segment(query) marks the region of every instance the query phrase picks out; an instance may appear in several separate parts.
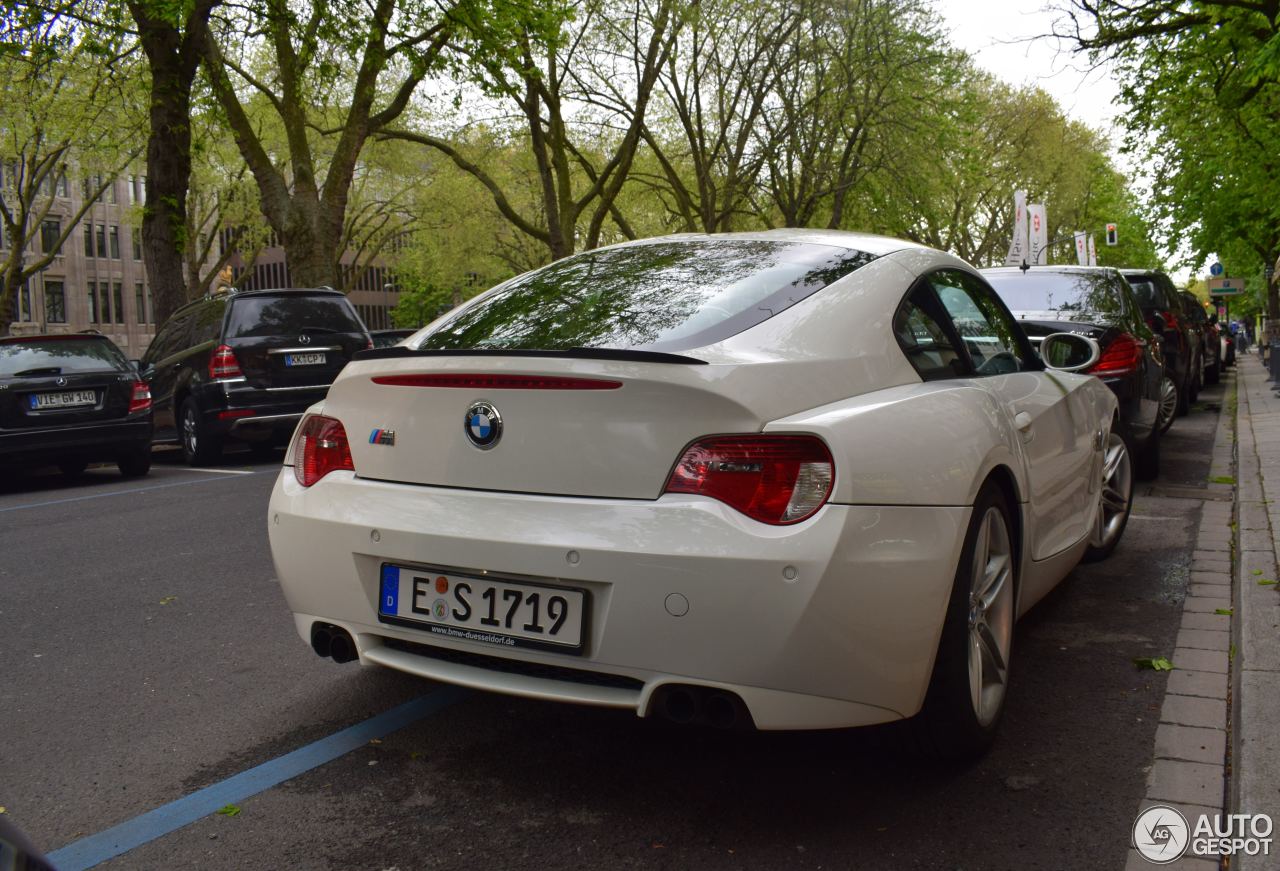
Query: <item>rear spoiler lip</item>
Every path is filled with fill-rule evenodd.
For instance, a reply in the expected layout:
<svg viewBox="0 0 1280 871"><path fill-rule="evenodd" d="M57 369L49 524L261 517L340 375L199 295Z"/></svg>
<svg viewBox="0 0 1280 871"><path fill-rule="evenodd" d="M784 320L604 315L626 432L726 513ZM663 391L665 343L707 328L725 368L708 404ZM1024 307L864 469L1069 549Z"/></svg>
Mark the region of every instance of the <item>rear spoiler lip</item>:
<svg viewBox="0 0 1280 871"><path fill-rule="evenodd" d="M661 352L631 349L585 348L574 348L561 350L503 349L439 349L419 350L398 346L388 348L359 351L352 357L353 361L388 359L407 359L427 357L480 357L484 358L513 357L552 359L587 359L613 361L692 365L707 365L708 361L682 355Z"/></svg>

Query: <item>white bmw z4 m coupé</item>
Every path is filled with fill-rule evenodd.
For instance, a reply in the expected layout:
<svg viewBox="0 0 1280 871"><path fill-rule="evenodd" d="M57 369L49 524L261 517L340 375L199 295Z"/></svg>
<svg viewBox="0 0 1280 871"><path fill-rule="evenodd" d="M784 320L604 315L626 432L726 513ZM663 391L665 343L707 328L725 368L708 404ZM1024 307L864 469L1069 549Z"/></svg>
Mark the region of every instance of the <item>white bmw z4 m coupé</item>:
<svg viewBox="0 0 1280 871"><path fill-rule="evenodd" d="M1014 621L1083 560L1109 555L1124 531L1132 496L1132 468L1111 392L1086 370L1099 358L1095 342L1064 333L1032 345L978 271L956 257L908 242L858 233L783 230L655 238L584 252L493 287L394 347L359 354L299 424L271 499L268 525L274 561L299 633L321 656L388 667L438 681L527 697L614 707L685 722L773 729L847 728L907 719L927 752L951 757L979 754L991 741L1003 710L1012 659Z"/></svg>

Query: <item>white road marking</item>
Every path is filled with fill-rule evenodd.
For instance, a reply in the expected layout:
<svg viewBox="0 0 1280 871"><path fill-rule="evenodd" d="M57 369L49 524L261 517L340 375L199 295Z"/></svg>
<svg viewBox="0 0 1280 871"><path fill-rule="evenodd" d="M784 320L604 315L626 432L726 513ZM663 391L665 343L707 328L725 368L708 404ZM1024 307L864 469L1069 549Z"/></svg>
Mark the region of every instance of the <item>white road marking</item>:
<svg viewBox="0 0 1280 871"><path fill-rule="evenodd" d="M257 473L253 470L244 470L220 469L197 467L188 467L186 471L211 473L216 474L251 475Z"/></svg>

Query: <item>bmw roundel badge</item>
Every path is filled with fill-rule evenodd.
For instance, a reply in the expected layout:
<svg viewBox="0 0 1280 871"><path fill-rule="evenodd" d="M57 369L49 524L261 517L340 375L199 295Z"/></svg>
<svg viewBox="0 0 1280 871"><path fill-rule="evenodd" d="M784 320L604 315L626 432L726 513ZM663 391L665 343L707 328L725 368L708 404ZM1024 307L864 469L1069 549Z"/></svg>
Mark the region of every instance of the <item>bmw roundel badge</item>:
<svg viewBox="0 0 1280 871"><path fill-rule="evenodd" d="M501 416L493 405L483 400L472 403L466 414L464 425L465 434L472 444L479 449L488 450L496 446L502 435L502 423Z"/></svg>

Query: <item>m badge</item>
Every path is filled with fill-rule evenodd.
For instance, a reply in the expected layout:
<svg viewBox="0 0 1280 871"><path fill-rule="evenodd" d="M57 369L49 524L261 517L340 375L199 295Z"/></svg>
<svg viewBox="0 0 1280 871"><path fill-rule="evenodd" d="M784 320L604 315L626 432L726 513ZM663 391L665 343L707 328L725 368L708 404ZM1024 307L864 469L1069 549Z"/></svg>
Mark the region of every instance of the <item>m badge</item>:
<svg viewBox="0 0 1280 871"><path fill-rule="evenodd" d="M374 445L395 446L396 434L394 430L376 428L373 429L369 438L369 443Z"/></svg>

